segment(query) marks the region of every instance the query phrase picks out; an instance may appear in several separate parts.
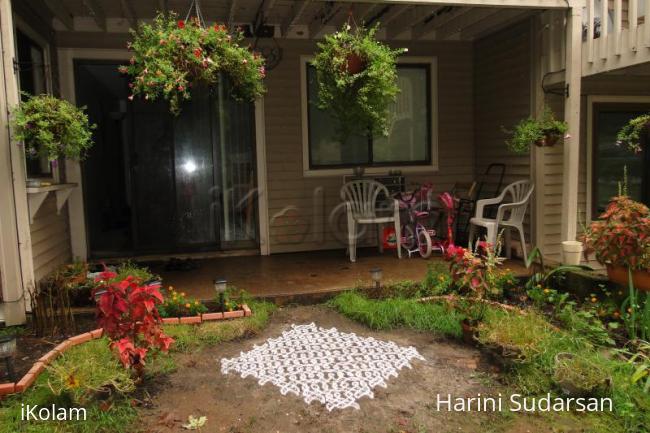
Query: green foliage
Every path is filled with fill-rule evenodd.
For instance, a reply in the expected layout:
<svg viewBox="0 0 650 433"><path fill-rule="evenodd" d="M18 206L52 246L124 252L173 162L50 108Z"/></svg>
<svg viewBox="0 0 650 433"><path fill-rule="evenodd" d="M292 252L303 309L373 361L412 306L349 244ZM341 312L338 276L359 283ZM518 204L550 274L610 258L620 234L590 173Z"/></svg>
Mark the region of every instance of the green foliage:
<svg viewBox="0 0 650 433"><path fill-rule="evenodd" d="M634 369L632 374L630 377L630 382L641 386L645 394L650 394L650 342L645 341L641 341L634 349L630 350L622 349L617 352L627 357L629 363Z"/></svg>
<svg viewBox="0 0 650 433"><path fill-rule="evenodd" d="M130 372L122 367L108 348L108 340L104 338L90 341L66 352L48 367L48 376L47 385L55 396L67 395L72 403L84 405L102 392L116 392L120 394L127 394L135 390L135 383Z"/></svg>
<svg viewBox="0 0 650 433"><path fill-rule="evenodd" d="M390 107L398 93L396 61L398 55L407 50L401 49L395 50L376 40L375 35L379 24L369 29L358 27L353 31L347 22L339 32L325 36L324 42L318 43L318 52L311 64L316 68L319 85L319 108L327 110L331 113L338 126L336 134L341 143L345 143L351 135L356 134L364 136L369 133L374 136L382 135L387 136L390 123ZM359 73L352 73L348 68L348 59L353 55L362 62L363 68Z"/></svg>
<svg viewBox="0 0 650 433"><path fill-rule="evenodd" d="M355 292L344 292L330 301L329 305L344 315L365 324L373 329L382 330L403 327L424 331L430 331L445 335L457 337L462 333L460 323L462 315L439 304L421 303L416 300L398 298L379 300L370 300Z"/></svg>
<svg viewBox="0 0 650 433"><path fill-rule="evenodd" d="M556 364L553 379L558 385L564 389L570 390L570 394L577 393L572 397L601 397L606 396L610 393L609 384L609 374L602 362L599 362L597 355L585 356L574 356L571 354L561 354L556 357Z"/></svg>
<svg viewBox="0 0 650 433"><path fill-rule="evenodd" d="M644 144L648 136L648 126L650 123L650 113L636 117L630 120L622 129L618 131L616 144L619 146L623 146L636 154L640 153L642 150L642 144Z"/></svg>
<svg viewBox="0 0 650 433"><path fill-rule="evenodd" d="M427 268L427 272L421 286L421 296L437 296L447 294L452 290L453 282L450 274L446 266L441 263L437 263L433 264L429 264Z"/></svg>
<svg viewBox="0 0 650 433"><path fill-rule="evenodd" d="M593 251L599 263L606 265L621 266L635 270L646 270L650 268L650 209L642 203L635 201L624 195L612 198L605 211L599 218L588 226L583 236L583 240L589 252Z"/></svg>
<svg viewBox="0 0 650 433"><path fill-rule="evenodd" d="M165 318L170 317L179 317L196 316L208 311L207 307L197 299L186 296L185 292L178 292L170 285L164 295L164 300L162 304L158 305L157 309L161 317Z"/></svg>
<svg viewBox="0 0 650 433"><path fill-rule="evenodd" d="M76 346L54 361L50 367L40 375L34 385L24 393L11 396L0 404L0 433L37 433L50 432L73 433L130 433L134 430L132 424L137 418L137 411L132 405L129 392L134 389L134 383L128 372L123 369L111 352L106 339L98 339ZM87 422L35 421L21 421L21 403L27 405L51 406L53 403L62 408L83 407L87 410ZM110 392L110 398L104 400Z"/></svg>
<svg viewBox="0 0 650 433"><path fill-rule="evenodd" d="M73 160L83 160L92 145L92 131L96 126L89 123L87 115L84 113L85 107L79 108L68 102L49 95L43 95L31 96L14 109L12 123L15 140L24 142L26 155L30 158L46 157L50 161L55 161L62 157Z"/></svg>
<svg viewBox="0 0 650 433"><path fill-rule="evenodd" d="M139 265L131 261L126 261L117 266L115 271L117 275L116 275L115 279L119 281L123 280L130 276L136 279L142 283L146 283L155 280L160 280L160 276L152 273L147 267Z"/></svg>
<svg viewBox="0 0 650 433"><path fill-rule="evenodd" d="M120 67L120 72L129 74L132 78L131 88L134 95L141 95L147 100L155 100L161 97L169 101L171 113L178 114L180 110L180 103L191 98L190 87L202 84L213 87L224 74L232 84L232 92L235 99L253 101L266 91L262 81L265 76L264 58L242 46L243 38L242 32L229 33L225 25L216 25L206 28L202 27L196 19L185 21L177 21L177 16L172 13L167 15L159 14L151 24L141 23L137 30L131 30L133 41L128 45L133 54L129 65Z"/></svg>
<svg viewBox="0 0 650 433"><path fill-rule="evenodd" d="M199 326L191 325L175 325L165 326L165 332L174 338L175 342L171 350L173 352L188 352L215 345L222 342L234 340L259 333L266 325L276 307L272 303L246 300L253 313L252 316L235 320L207 322L203 323Z"/></svg>
<svg viewBox="0 0 650 433"><path fill-rule="evenodd" d="M553 113L549 107L545 107L543 115L541 119L535 119L531 117L522 120L514 126L512 131L504 129L505 132L512 136L505 143L511 151L515 153L524 153L528 152L531 145L537 143L541 142L549 136L562 136L567 132L568 128L567 122L556 120Z"/></svg>

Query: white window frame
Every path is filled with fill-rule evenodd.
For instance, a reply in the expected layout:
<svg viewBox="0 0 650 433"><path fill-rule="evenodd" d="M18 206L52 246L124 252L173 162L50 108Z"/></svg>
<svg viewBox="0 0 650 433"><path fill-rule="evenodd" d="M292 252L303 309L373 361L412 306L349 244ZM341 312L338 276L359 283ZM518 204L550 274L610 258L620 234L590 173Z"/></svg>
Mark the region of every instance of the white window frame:
<svg viewBox="0 0 650 433"><path fill-rule="evenodd" d="M429 173L438 171L438 112L437 57L407 56L398 58L398 64L426 64L430 66L431 110L431 147L430 151L431 163L424 165L394 165L370 167L365 167L365 173L371 175L384 174L391 170L398 170L404 173ZM309 153L309 134L307 88L307 63L313 59L313 55L302 55L300 59L301 111L303 177L331 177L352 174L354 168L330 168L316 169L310 168Z"/></svg>
<svg viewBox="0 0 650 433"><path fill-rule="evenodd" d="M594 142L593 131L593 116L594 112L593 105L599 103L619 103L623 104L628 103L632 104L639 103L650 103L650 96L613 95L587 95L587 120L586 161L587 167L586 190L586 205L585 214L586 224L590 223L593 217L592 213L593 199L593 160L594 156L593 147Z"/></svg>
<svg viewBox="0 0 650 433"><path fill-rule="evenodd" d="M19 31L24 34L38 45L43 51L43 59L45 71L44 75L45 79L45 90L47 94L52 94L52 81L51 58L50 44L44 39L26 22L18 16L14 16L14 41L17 45L17 35L15 33ZM61 179L60 173L60 168L59 164L54 165L50 164L51 171L49 175L38 177L37 180L48 182L59 183ZM26 179L28 176L26 167L27 165L27 158L24 154L25 164L25 171ZM20 74L16 74L17 83L20 91ZM15 51L17 57L17 46L16 44Z"/></svg>

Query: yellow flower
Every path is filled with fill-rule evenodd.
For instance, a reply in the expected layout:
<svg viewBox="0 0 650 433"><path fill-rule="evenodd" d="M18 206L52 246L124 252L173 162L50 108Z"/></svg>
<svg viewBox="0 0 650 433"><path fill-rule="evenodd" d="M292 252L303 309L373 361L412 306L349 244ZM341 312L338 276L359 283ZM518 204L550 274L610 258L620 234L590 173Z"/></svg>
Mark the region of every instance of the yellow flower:
<svg viewBox="0 0 650 433"><path fill-rule="evenodd" d="M181 292L181 296L184 297L186 296L185 292Z"/></svg>
<svg viewBox="0 0 650 433"><path fill-rule="evenodd" d="M194 302L195 305L199 305L199 304L198 300Z"/></svg>
<svg viewBox="0 0 650 433"><path fill-rule="evenodd" d="M174 290L173 286L170 285L169 288L169 290L173 292Z"/></svg>
<svg viewBox="0 0 650 433"><path fill-rule="evenodd" d="M73 375L72 374L68 376L67 380L67 384L68 388L77 388L79 385L80 384L78 379Z"/></svg>
<svg viewBox="0 0 650 433"><path fill-rule="evenodd" d="M597 298L596 297L592 297L591 300L592 303L596 303L597 302Z"/></svg>
<svg viewBox="0 0 650 433"><path fill-rule="evenodd" d="M191 306L191 304L190 303L186 303L185 306L186 308L190 308Z"/></svg>
<svg viewBox="0 0 650 433"><path fill-rule="evenodd" d="M548 294L550 291L550 289L548 288L546 288L542 291L546 294Z"/></svg>

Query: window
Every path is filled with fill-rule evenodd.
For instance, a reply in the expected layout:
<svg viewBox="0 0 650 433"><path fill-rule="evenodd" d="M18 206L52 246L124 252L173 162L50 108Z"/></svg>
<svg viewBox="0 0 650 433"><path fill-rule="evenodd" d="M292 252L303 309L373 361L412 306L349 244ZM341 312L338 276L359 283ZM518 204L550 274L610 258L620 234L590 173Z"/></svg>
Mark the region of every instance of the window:
<svg viewBox="0 0 650 433"><path fill-rule="evenodd" d="M618 186L623 177L624 167L627 167L628 177L628 193L632 199L650 205L650 155L647 151L636 155L626 149L616 145L616 134L630 119L650 111L650 105L646 104L622 103L600 103L593 106L593 138L592 197L592 213L594 217L603 212L610 198L618 194Z"/></svg>
<svg viewBox="0 0 650 433"><path fill-rule="evenodd" d="M42 47L20 30L16 30L16 44L19 72L19 84L21 92L31 95L37 95L47 93L47 84L45 60L45 51ZM31 178L41 177L53 177L51 164L46 157L26 158L27 175ZM28 97L23 94L22 99Z"/></svg>
<svg viewBox="0 0 650 433"><path fill-rule="evenodd" d="M360 166L373 167L400 166L432 166L433 120L432 83L433 66L432 62L412 63L403 63L398 65L398 85L400 92L391 108L392 120L388 137L353 136L343 147L334 137L336 126L329 113L317 107L318 87L316 70L305 59L306 89L306 141L307 163L310 170L341 168Z"/></svg>

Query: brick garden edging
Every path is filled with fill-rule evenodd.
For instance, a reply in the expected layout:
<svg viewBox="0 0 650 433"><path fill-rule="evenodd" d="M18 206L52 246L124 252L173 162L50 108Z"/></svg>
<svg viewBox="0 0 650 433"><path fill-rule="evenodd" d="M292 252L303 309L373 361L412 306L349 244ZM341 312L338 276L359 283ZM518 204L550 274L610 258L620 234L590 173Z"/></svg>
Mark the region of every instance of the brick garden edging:
<svg viewBox="0 0 650 433"><path fill-rule="evenodd" d="M49 364L66 351L75 346L91 340L101 338L103 334L103 329L99 328L92 331L70 337L59 344L36 361L32 367L18 382L10 383L0 383L0 398L6 395L23 392L30 387ZM168 318L162 319L163 324L199 324L204 322L252 316L252 312L247 304L243 304L241 310L221 313L206 313L199 316Z"/></svg>

